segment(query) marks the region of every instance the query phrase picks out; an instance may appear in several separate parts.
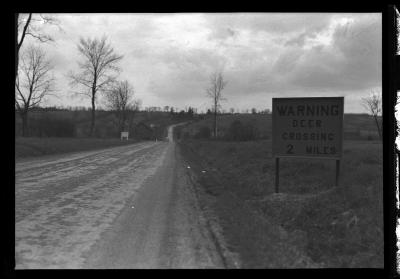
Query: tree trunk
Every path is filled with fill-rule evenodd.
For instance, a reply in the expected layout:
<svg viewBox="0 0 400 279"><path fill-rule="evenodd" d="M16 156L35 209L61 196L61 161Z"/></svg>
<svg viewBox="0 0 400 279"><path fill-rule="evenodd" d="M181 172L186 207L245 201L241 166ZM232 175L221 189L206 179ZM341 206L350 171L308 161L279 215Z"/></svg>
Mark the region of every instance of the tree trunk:
<svg viewBox="0 0 400 279"><path fill-rule="evenodd" d="M118 122L117 121L118 128L117 126L119 135L124 131L123 122L122 111L118 111L116 115Z"/></svg>
<svg viewBox="0 0 400 279"><path fill-rule="evenodd" d="M19 13L15 14L15 82L16 82L18 70L19 58L18 40L18 21Z"/></svg>
<svg viewBox="0 0 400 279"><path fill-rule="evenodd" d="M214 137L216 140L217 136L217 104L215 101L214 114Z"/></svg>
<svg viewBox="0 0 400 279"><path fill-rule="evenodd" d="M20 113L20 114L22 122L22 135L23 137L27 137L28 135L28 111L23 111L21 112Z"/></svg>
<svg viewBox="0 0 400 279"><path fill-rule="evenodd" d="M381 128L379 124L378 118L375 114L374 117L377 127L380 141L381 139L382 141L382 133Z"/></svg>
<svg viewBox="0 0 400 279"><path fill-rule="evenodd" d="M122 114L122 129L123 131L127 131L127 126L126 128L127 124L126 126L127 118L127 114L126 116L127 112L125 111L123 111Z"/></svg>
<svg viewBox="0 0 400 279"><path fill-rule="evenodd" d="M123 122L121 117L119 120L119 131L121 134L124 130L124 127Z"/></svg>
<svg viewBox="0 0 400 279"><path fill-rule="evenodd" d="M134 112L129 111L127 116L128 120L127 119L128 125L128 131L130 131L132 127L134 115Z"/></svg>
<svg viewBox="0 0 400 279"><path fill-rule="evenodd" d="M92 94L92 103L91 120L90 132L89 136L92 137L94 135L95 123L95 96L96 95Z"/></svg>

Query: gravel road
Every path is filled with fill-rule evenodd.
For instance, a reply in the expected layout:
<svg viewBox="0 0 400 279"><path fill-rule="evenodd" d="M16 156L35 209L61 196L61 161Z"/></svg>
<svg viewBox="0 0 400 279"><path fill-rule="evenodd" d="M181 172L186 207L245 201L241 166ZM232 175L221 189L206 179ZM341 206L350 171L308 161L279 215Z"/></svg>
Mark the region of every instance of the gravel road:
<svg viewBox="0 0 400 279"><path fill-rule="evenodd" d="M27 159L16 162L15 177L15 249L16 269L101 268L223 268L222 260L206 227L204 217L198 205L191 185L184 171L184 165L172 136L173 125L169 129L168 141L146 142L94 151L42 157L37 159Z"/></svg>

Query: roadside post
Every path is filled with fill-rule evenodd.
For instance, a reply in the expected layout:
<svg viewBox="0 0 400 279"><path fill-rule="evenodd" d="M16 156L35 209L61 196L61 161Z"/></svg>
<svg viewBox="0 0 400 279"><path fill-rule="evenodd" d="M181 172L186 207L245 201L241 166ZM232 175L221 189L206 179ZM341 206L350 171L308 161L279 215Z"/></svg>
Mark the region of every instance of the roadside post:
<svg viewBox="0 0 400 279"><path fill-rule="evenodd" d="M339 182L340 170L340 159L337 159L336 162L336 170L335 185L336 187L339 186Z"/></svg>
<svg viewBox="0 0 400 279"><path fill-rule="evenodd" d="M150 128L152 129L153 139L156 139L155 129L155 125L154 124L150 124Z"/></svg>
<svg viewBox="0 0 400 279"><path fill-rule="evenodd" d="M275 178L275 193L279 193L279 157L275 157L275 171L276 169Z"/></svg>
<svg viewBox="0 0 400 279"><path fill-rule="evenodd" d="M328 159L336 161L335 169L335 186L339 186L340 178L340 162L342 157L343 133L344 97L307 97L303 98L272 98L272 155L275 160L275 192L279 194L279 168L280 158L309 158Z"/></svg>

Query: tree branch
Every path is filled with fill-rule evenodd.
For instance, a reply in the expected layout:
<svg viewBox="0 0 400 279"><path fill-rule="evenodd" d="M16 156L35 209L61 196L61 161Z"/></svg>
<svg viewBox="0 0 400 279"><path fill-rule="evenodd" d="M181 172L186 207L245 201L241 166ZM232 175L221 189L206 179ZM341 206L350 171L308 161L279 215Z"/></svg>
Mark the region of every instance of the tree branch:
<svg viewBox="0 0 400 279"><path fill-rule="evenodd" d="M27 30L28 27L30 23L32 17L32 13L29 13L29 15L24 27L23 30L21 37L21 39L19 43L18 44L17 50L19 53L19 50L24 40Z"/></svg>
<svg viewBox="0 0 400 279"><path fill-rule="evenodd" d="M47 35L39 35L41 34L37 35L35 34L30 32L26 32L26 36L27 35L33 36L32 37L37 39L41 42L55 41L49 36Z"/></svg>

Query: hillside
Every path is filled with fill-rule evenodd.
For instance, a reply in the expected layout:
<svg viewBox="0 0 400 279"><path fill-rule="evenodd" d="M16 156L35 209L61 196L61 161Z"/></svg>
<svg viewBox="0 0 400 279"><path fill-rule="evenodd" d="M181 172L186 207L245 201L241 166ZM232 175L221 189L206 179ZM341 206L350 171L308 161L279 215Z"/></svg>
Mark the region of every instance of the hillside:
<svg viewBox="0 0 400 279"><path fill-rule="evenodd" d="M91 112L84 110L57 110L53 111L34 111L30 112L28 121L29 125L29 135L35 137L87 137L89 131L91 119ZM154 124L152 137L164 138L166 135L166 126L185 120L185 116L176 114L172 115L167 112L152 112L140 111L136 112L131 122L128 121L130 137L138 140L145 139L150 139L148 135L142 134L141 130L136 129L137 124L142 123L150 129L150 125ZM100 138L117 138L120 136L117 128L115 115L111 112L98 110L96 113L96 122L95 137ZM15 113L15 134L17 137L21 135L22 123L19 115Z"/></svg>
<svg viewBox="0 0 400 279"><path fill-rule="evenodd" d="M218 134L222 136L226 134L230 126L235 120L239 120L244 126L251 126L257 129L257 138L262 139L270 139L272 127L272 114L226 114L224 115L219 115L217 119L218 127ZM372 116L365 114L344 114L344 140L378 140L379 138L377 131L375 122ZM213 115L205 115L204 119L190 125L189 125L182 129L182 137L185 133L187 138L194 137L202 127L209 127L212 131L213 123Z"/></svg>
<svg viewBox="0 0 400 279"><path fill-rule="evenodd" d="M279 193L275 193L275 165L271 150L272 115L263 114L235 114L218 116L218 140L211 138L213 118L209 115L204 119L177 129L176 133L179 140L179 146L197 182L202 204L222 222L222 232L233 252L239 254L244 268L267 268L281 265L294 268L303 267L354 268L366 266L379 268L383 266L383 244L382 145L378 138L374 118L365 114L344 114L344 144L339 186L335 188L335 161L320 159L281 158L280 173ZM293 261L287 254L288 249L296 255L297 261ZM232 137L232 133L236 133L242 137Z"/></svg>

